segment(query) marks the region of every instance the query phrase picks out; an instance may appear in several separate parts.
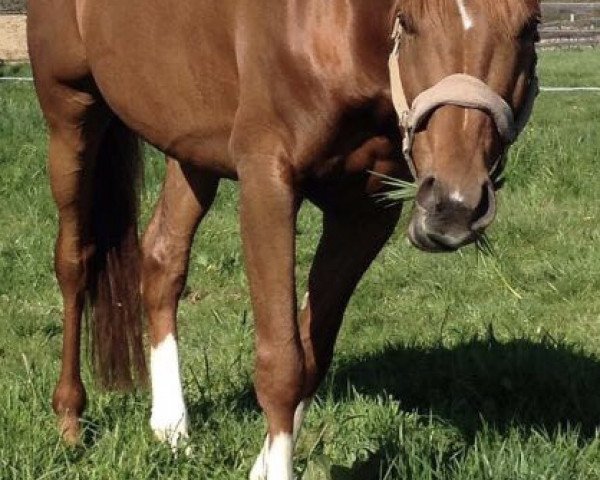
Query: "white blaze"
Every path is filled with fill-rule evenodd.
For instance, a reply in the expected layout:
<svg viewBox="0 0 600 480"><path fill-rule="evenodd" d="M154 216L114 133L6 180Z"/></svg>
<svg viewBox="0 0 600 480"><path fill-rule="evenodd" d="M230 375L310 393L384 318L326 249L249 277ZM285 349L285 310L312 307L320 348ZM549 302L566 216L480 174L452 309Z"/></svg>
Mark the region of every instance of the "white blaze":
<svg viewBox="0 0 600 480"><path fill-rule="evenodd" d="M168 334L158 346L151 349L152 414L150 424L157 438L162 441L169 443L172 447L176 447L179 441L188 438L188 421L186 408L183 396L179 367L177 344L173 334Z"/></svg>
<svg viewBox="0 0 600 480"><path fill-rule="evenodd" d="M468 30L472 28L474 24L473 20L470 15L466 8L465 4L465 0L457 0L457 3L459 11L463 24L464 30Z"/></svg>

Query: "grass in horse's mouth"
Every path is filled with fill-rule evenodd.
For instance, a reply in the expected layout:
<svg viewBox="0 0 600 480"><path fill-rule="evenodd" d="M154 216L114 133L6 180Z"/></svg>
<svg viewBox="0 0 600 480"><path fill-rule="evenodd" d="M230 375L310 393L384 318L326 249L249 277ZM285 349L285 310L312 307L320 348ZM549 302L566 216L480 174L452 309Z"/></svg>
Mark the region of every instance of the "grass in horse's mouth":
<svg viewBox="0 0 600 480"><path fill-rule="evenodd" d="M506 289L519 300L523 299L522 295L512 286L503 273L499 265L499 258L489 237L486 233L477 233L476 236L475 246L482 262L485 268L490 268L495 272Z"/></svg>
<svg viewBox="0 0 600 480"><path fill-rule="evenodd" d="M383 185L390 187L387 191L373 195L378 199L377 201L390 206L403 202L412 201L416 198L418 184L375 172L369 172L380 178ZM503 273L499 265L499 258L489 237L486 233L476 233L475 247L482 262L485 268L489 268L494 271L505 288L514 296L519 300L523 299L522 295L512 286Z"/></svg>
<svg viewBox="0 0 600 480"><path fill-rule="evenodd" d="M487 257L497 258L497 256L493 245L489 237L486 233L477 233L476 238L475 245L478 251L484 258Z"/></svg>
<svg viewBox="0 0 600 480"><path fill-rule="evenodd" d="M417 190L417 183L405 181L398 178L375 172L369 172L373 175L380 178L382 184L391 188L384 192L373 195L378 199L378 202L385 203L390 206L406 201L411 201L416 198Z"/></svg>

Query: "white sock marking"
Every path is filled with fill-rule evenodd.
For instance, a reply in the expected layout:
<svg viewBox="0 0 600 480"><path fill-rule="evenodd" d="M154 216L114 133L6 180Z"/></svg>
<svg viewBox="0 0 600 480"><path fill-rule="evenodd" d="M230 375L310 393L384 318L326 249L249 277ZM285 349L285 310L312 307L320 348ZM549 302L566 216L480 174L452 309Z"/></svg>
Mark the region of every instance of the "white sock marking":
<svg viewBox="0 0 600 480"><path fill-rule="evenodd" d="M269 436L267 435L262 449L257 459L254 464L249 476L249 480L266 480L267 476L267 454L269 447Z"/></svg>
<svg viewBox="0 0 600 480"><path fill-rule="evenodd" d="M179 442L188 438L188 422L187 413L182 391L177 344L174 335L170 334L156 347L151 349L151 361L152 405L152 414L150 423L156 437L161 441L169 443L174 449Z"/></svg>
<svg viewBox="0 0 600 480"><path fill-rule="evenodd" d="M299 435L308 408L312 400L308 399L302 401L298 406L295 412L294 419L294 430L293 435L285 434L281 434L276 436L269 450L269 437L267 436L265 443L251 471L249 478L251 480L292 480L292 463L294 447Z"/></svg>
<svg viewBox="0 0 600 480"><path fill-rule="evenodd" d="M251 471L249 478L251 480L293 480L293 471L292 464L294 445L293 435L282 433L275 437L269 448L269 437L267 436L264 446Z"/></svg>
<svg viewBox="0 0 600 480"><path fill-rule="evenodd" d="M474 25L473 19L471 17L465 6L465 0L457 0L458 9L463 23L464 30L467 31L471 29Z"/></svg>
<svg viewBox="0 0 600 480"><path fill-rule="evenodd" d="M292 463L294 444L292 435L283 433L281 433L274 438L269 451L268 457L267 480L293 480L293 472Z"/></svg>
<svg viewBox="0 0 600 480"><path fill-rule="evenodd" d="M307 399L302 401L298 406L295 412L294 419L294 429L293 433L294 443L296 442L300 433L306 414L311 402L311 399Z"/></svg>

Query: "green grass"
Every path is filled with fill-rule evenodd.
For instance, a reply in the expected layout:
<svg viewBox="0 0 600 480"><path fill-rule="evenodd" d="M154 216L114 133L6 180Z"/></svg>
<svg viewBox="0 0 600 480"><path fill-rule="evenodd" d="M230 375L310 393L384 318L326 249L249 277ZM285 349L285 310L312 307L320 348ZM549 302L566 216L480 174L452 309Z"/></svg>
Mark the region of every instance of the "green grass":
<svg viewBox="0 0 600 480"><path fill-rule="evenodd" d="M507 290L493 269L484 267L475 249L446 256L421 254L406 244L406 218L360 286L349 307L332 369L308 418L295 460L299 473L308 466L305 478L344 480L403 479L426 480L600 479L600 348L600 185L598 163L600 156L600 94L541 94L531 126L513 149L496 223L490 234L503 275L522 297L521 301ZM264 423L252 393L252 320L241 258L234 183L225 183L194 249L187 292L181 307L180 324L185 393L191 413L193 457L175 456L153 441L148 425L150 403L147 391L128 396L98 392L84 369L89 396L86 445L70 450L59 441L49 400L58 372L61 331L61 300L53 275L51 259L57 218L50 198L45 165L45 131L30 84L0 83L0 479L122 479L143 478L244 479L262 443ZM540 69L544 85L600 84L600 56L595 51L542 54ZM320 213L308 205L301 212L298 258L302 290L320 227ZM148 152L144 198L144 220L158 194L164 166L159 155Z"/></svg>

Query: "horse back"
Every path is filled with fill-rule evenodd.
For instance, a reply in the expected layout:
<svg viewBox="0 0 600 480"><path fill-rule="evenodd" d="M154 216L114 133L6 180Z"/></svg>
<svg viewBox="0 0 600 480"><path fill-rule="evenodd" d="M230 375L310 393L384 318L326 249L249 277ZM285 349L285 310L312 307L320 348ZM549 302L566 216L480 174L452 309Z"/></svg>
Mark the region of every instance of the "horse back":
<svg viewBox="0 0 600 480"><path fill-rule="evenodd" d="M41 62L68 63L64 75L80 76L85 73L92 78L103 100L129 127L148 141L178 160L209 168L225 176L235 177L237 169L232 154L253 149L259 154L270 154L271 139L263 142L267 151L261 151L260 138L271 137L286 138L290 156L303 159L297 170L305 169L321 155L338 156L358 147L372 135L377 123L366 125L361 121L355 125L357 141L336 152L326 150L335 140L343 108L339 93L332 94L324 72L315 72L308 53L302 51L310 42L298 25L307 21L286 14L286 2L235 0L207 1L181 0L131 0L127 1L59 0L59 8L54 8L54 1L32 2L35 17L30 29L36 45L35 60ZM356 78L351 71L344 71L344 83ZM64 49L75 51L63 60L59 58ZM355 59L348 59L347 64L355 67Z"/></svg>

